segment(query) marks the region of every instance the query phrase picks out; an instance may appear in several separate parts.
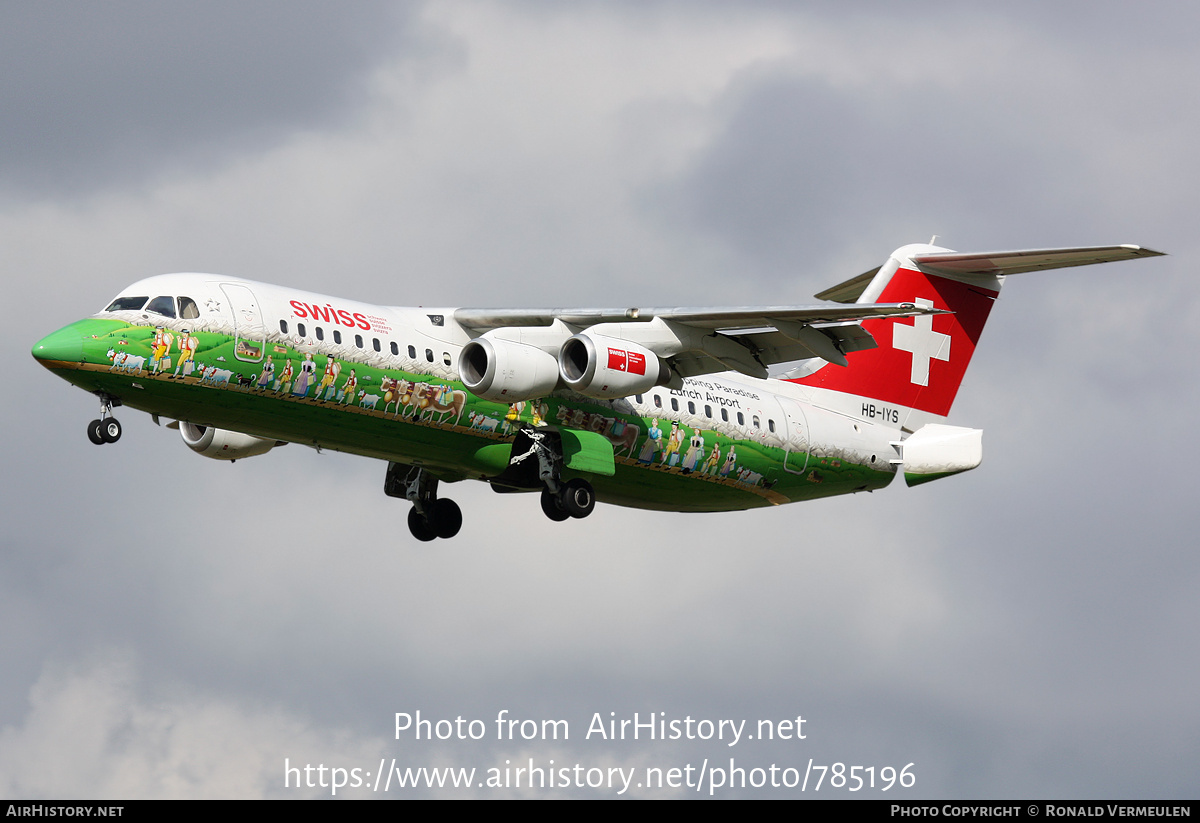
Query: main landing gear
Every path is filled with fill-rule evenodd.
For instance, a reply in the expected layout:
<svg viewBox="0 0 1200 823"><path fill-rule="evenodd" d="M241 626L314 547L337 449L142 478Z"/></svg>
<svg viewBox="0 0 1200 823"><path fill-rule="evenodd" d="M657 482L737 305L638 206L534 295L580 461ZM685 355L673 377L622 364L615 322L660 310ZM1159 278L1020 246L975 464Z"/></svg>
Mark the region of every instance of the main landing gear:
<svg viewBox="0 0 1200 823"><path fill-rule="evenodd" d="M559 485L557 492L552 492L549 487L543 489L541 496L541 507L546 516L553 521L560 522L572 517L579 518L587 517L595 507L595 493L590 483L582 478L576 478Z"/></svg>
<svg viewBox="0 0 1200 823"><path fill-rule="evenodd" d="M547 517L555 522L587 517L595 508L596 496L592 485L584 478L561 479L562 447L557 432L522 428L514 440L508 466L502 474L490 479L493 489L502 492L529 492L541 489L541 507ZM409 530L416 539L423 542L454 537L461 529L463 515L455 501L437 497L438 479L421 467L389 462L383 490L388 496L410 500L412 504L407 519Z"/></svg>
<svg viewBox="0 0 1200 823"><path fill-rule="evenodd" d="M453 537L461 530L462 516L460 508L454 501L447 498L437 498L438 479L421 468L390 462L385 480L384 491L389 496L407 499L413 504L407 519L410 532L419 541L428 542L438 538L448 539Z"/></svg>
<svg viewBox="0 0 1200 823"><path fill-rule="evenodd" d="M122 426L115 418L111 417L113 406L121 404L116 399L104 394L100 394L101 408L101 417L88 423L87 430L88 439L94 444L99 445L118 442L122 433Z"/></svg>
<svg viewBox="0 0 1200 823"><path fill-rule="evenodd" d="M560 477L562 464L561 446L555 433L525 428L518 432L505 476L514 481L523 482L525 488L541 486L541 507L546 516L553 521L560 522L570 518L585 518L591 513L595 505L595 492L588 480L576 478L563 482Z"/></svg>

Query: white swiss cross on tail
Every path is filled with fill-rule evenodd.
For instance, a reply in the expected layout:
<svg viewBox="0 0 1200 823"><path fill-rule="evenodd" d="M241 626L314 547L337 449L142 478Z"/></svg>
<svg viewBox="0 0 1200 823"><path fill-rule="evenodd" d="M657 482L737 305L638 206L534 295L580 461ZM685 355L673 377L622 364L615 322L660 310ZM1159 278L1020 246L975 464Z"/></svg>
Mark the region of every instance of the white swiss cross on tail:
<svg viewBox="0 0 1200 823"><path fill-rule="evenodd" d="M798 382L943 416L948 413L998 291L982 283L971 283L900 266L894 272L878 275L887 279L876 300L882 303L910 302L925 308L937 308L949 313L915 317L912 322L891 320L865 320L861 325L878 341L878 348L848 353L849 367L826 367Z"/></svg>
<svg viewBox="0 0 1200 823"><path fill-rule="evenodd" d="M897 321L893 326L893 348L911 353L912 359L910 382L922 386L929 386L930 359L935 359L943 361L950 361L951 335L933 331L933 315L915 317L913 324L909 325ZM917 297L913 302L924 308L934 308L934 301Z"/></svg>
<svg viewBox="0 0 1200 823"><path fill-rule="evenodd" d="M817 296L839 302L876 303L912 303L945 313L915 317L912 322L883 319L866 319L860 324L874 339L878 347L860 349L846 353L847 366L826 365L810 375L791 380L806 386L847 394L942 417L948 414L1005 277L1020 273L1161 255L1155 251L1131 245L962 253L929 244L913 244L897 249L883 266L824 291ZM871 413L869 419L876 420L877 405L863 404ZM898 421L902 427L907 418L902 412Z"/></svg>

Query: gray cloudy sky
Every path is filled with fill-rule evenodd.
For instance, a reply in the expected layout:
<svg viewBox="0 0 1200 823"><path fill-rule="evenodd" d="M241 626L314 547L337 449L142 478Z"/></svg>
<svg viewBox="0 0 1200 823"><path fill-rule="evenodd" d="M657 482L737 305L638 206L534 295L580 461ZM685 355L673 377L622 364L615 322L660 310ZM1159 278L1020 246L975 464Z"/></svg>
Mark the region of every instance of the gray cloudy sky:
<svg viewBox="0 0 1200 823"><path fill-rule="evenodd" d="M2 336L8 385L0 595L0 795L7 797L321 797L327 789L284 789L284 761L376 770L381 757L416 766L503 767L505 761L592 767L821 764L912 767L918 781L900 797L1196 797L1200 756L1200 567L1191 517L1199 452L1191 429L1200 320L1190 261L1197 260L1198 9L1192 4L856 5L637 3L168 4L130 3L0 5L0 242L12 316ZM976 472L932 485L746 513L683 516L600 507L587 522L548 523L533 497L501 498L479 483L452 489L467 518L457 540L416 546L404 527L405 505L381 495L383 464L293 447L232 465L198 459L171 432L128 410L121 444L97 450L84 437L94 399L47 374L28 354L35 339L101 307L129 281L164 271L216 271L378 302L432 305L720 305L811 302L813 292L879 264L893 248L934 235L958 250L1136 242L1172 257L1013 278L995 312L949 422L985 428L985 464ZM607 742L583 737L595 712L749 721L805 717L805 741ZM467 741L393 740L393 713L491 721L504 708L517 718L569 720L565 742Z"/></svg>

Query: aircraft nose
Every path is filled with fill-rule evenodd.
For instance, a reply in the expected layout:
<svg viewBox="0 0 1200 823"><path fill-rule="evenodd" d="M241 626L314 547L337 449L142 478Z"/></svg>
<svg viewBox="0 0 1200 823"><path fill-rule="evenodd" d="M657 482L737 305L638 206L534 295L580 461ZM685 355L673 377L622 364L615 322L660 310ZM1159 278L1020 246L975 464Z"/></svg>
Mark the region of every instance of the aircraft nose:
<svg viewBox="0 0 1200 823"><path fill-rule="evenodd" d="M32 349L32 355L48 368L52 368L55 361L77 364L83 360L83 340L78 330L69 326L45 337L36 343Z"/></svg>

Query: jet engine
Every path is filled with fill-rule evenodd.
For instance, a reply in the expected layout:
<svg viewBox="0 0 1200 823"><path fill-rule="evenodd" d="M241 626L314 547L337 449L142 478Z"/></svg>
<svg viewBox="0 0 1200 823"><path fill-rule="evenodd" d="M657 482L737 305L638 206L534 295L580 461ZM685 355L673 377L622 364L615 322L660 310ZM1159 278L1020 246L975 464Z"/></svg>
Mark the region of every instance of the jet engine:
<svg viewBox="0 0 1200 823"><path fill-rule="evenodd" d="M242 433L197 425L184 421L180 421L179 430L185 444L194 451L209 458L230 461L266 453L281 442L273 439L265 439Z"/></svg>
<svg viewBox="0 0 1200 823"><path fill-rule="evenodd" d="M671 377L670 367L652 351L632 342L595 334L582 333L565 340L561 350L559 360L561 377L571 389L586 396L603 399L614 399L642 393L655 386L667 384Z"/></svg>
<svg viewBox="0 0 1200 823"><path fill-rule="evenodd" d="M558 384L559 376L558 364L554 356L534 346L485 336L476 339L464 346L459 357L459 371L462 381L473 394L492 401L510 403L542 397L551 393Z"/></svg>

